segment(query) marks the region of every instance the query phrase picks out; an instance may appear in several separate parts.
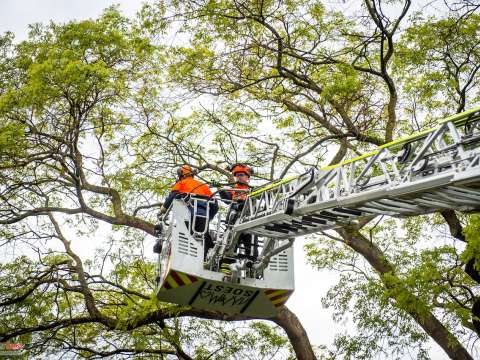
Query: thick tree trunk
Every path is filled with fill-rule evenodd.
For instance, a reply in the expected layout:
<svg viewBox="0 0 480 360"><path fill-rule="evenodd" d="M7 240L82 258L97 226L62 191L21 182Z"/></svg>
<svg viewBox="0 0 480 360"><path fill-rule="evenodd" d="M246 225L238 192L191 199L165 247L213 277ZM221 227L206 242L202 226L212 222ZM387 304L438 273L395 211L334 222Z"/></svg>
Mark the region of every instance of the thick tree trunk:
<svg viewBox="0 0 480 360"><path fill-rule="evenodd" d="M282 306L277 316L271 320L274 322L285 330L295 352L297 360L315 360L317 359L314 353L308 337L306 332L301 323L298 319L297 316L286 307Z"/></svg>
<svg viewBox="0 0 480 360"><path fill-rule="evenodd" d="M465 242L467 241L463 233L463 228L457 215L454 210L446 210L440 213L446 221L449 227L451 235L457 239ZM480 318L480 298L476 298L472 307L472 318L473 328L480 337L480 321L477 319ZM480 284L480 273L474 266L476 258L471 258L465 265L464 271L475 281Z"/></svg>
<svg viewBox="0 0 480 360"><path fill-rule="evenodd" d="M285 306L281 306L276 317L269 319L282 328L286 333L294 350L298 360L317 360L307 334L302 324L294 313ZM176 316L186 316L207 319L229 321L234 321L257 320L251 318L239 315L227 315L216 312L196 309L190 309L176 313ZM161 310L158 310L146 316L131 323L135 325L131 329L157 321L163 320L171 317L171 315Z"/></svg>
<svg viewBox="0 0 480 360"><path fill-rule="evenodd" d="M386 288L391 289L391 296L396 302L398 307L410 314L414 319L424 330L448 355L452 359L473 360L472 357L452 333L435 317L431 312L424 308L421 310L414 306L405 306L397 299L398 295L408 296L415 302L420 303L420 300L403 286L401 281L395 274L393 266L387 261L382 251L356 230L339 229L338 231L345 241L347 245L362 255L379 274Z"/></svg>
<svg viewBox="0 0 480 360"><path fill-rule="evenodd" d="M454 210L446 210L439 213L443 216L449 227L451 235L457 239L466 242L465 236L463 234L463 229L461 224Z"/></svg>

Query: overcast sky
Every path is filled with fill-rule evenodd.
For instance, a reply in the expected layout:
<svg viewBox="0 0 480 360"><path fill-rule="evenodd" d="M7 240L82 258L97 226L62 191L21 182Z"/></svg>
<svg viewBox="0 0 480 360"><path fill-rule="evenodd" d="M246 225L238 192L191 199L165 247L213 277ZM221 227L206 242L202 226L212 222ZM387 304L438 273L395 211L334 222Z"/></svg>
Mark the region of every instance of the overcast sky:
<svg viewBox="0 0 480 360"><path fill-rule="evenodd" d="M28 25L36 22L47 23L51 20L55 22L66 22L74 19L79 20L90 18L94 18L100 14L103 9L114 4L120 4L120 8L125 15L134 16L137 10L139 10L144 1L130 0L119 1L103 0L0 0L0 30L2 33L6 31L12 31L16 36L17 40L21 40L25 39L28 33Z"/></svg>
<svg viewBox="0 0 480 360"><path fill-rule="evenodd" d="M28 25L34 23L47 23L51 20L55 22L67 22L71 20L79 20L97 17L103 9L114 4L119 4L121 10L125 15L134 16L144 1L132 0L117 1L105 0L0 0L0 32L10 31L15 34L16 41L24 40L28 33ZM335 331L342 331L344 325L335 324L331 318L331 313L321 307L320 298L325 295L329 287L335 282L336 276L325 271L319 272L312 269L305 263L302 248L305 240L301 238L295 242L295 273L296 290L287 304L292 311L297 315L307 331L313 345L324 345L331 347ZM440 360L447 359L446 355L439 348L436 344L432 344L432 350L431 355L434 360ZM145 248L150 249L153 245L154 238L147 236ZM85 253L81 243L72 245L79 253ZM354 1L344 1L345 6Z"/></svg>

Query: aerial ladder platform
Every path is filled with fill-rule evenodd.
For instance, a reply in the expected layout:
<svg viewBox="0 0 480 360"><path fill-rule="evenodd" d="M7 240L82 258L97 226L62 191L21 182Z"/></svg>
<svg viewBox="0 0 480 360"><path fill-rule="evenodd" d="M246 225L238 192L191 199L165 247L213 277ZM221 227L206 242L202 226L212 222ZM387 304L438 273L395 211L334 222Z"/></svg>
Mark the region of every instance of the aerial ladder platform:
<svg viewBox="0 0 480 360"><path fill-rule="evenodd" d="M337 164L319 169L312 169L303 175L283 180L253 192L248 196L242 213L234 227L234 232L251 234L278 239L296 237L340 227L357 222L363 218L379 215L385 215L397 217L412 216L450 209L463 211L480 210L480 107L445 119L439 126L384 145L369 153Z"/></svg>
<svg viewBox="0 0 480 360"><path fill-rule="evenodd" d="M297 237L356 224L363 220L382 215L397 217L413 216L446 210L472 211L480 210L480 107L441 120L438 126L386 144L367 154L319 169L313 168L301 175L279 180L249 193L235 222L228 221L231 209L216 219L216 230L212 232L216 244L203 260L204 234L193 232L188 205L179 200L174 201L171 220L163 237L164 245L158 261L159 266L157 294L160 300L231 314L242 314L254 317L272 317L294 291L293 261L293 240ZM258 255L253 259L243 254L237 243L246 233L258 242ZM232 272L227 277L219 270L224 259L229 259ZM190 203L190 210L198 206Z"/></svg>

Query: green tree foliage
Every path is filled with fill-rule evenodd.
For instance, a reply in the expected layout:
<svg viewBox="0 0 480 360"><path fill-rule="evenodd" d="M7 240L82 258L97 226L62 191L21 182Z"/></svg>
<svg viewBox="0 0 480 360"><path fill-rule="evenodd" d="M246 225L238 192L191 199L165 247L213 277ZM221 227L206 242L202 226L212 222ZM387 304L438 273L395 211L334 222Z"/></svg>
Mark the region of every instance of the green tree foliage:
<svg viewBox="0 0 480 360"><path fill-rule="evenodd" d="M477 103L479 99L478 87L480 79L479 71L480 47L476 39L480 28L480 16L475 13L460 19L454 16L439 19L434 17L424 18L421 14L414 17L412 24L403 35L399 49L398 68L406 82L405 88L406 94L413 98L418 106L423 106L428 112L433 113L441 109L451 109L454 105L457 112L464 111L467 103Z"/></svg>
<svg viewBox="0 0 480 360"><path fill-rule="evenodd" d="M340 161L348 152L359 153L421 128L430 126L441 116L473 106L477 100L476 89L476 8L471 3L454 10L444 7L437 18L407 17L413 6L410 1L365 1L352 13L341 13L325 4L307 0L302 2L274 1L201 1L157 2L158 7L166 11L183 39L169 49L175 56L166 60L169 79L176 87L179 83L194 96L212 96L217 106L203 113L217 124L227 124L227 108L252 109L273 122L272 133L281 132L283 141L292 141L279 149L271 146L262 166L264 173L274 174L271 179L286 176L282 169L292 170L286 149L298 153L296 161L309 165L314 157L321 164L329 164L324 150L329 147L338 151L331 162ZM400 230L402 225L389 225L391 231L382 243L382 233L367 233L359 227L339 230L338 245L329 256L339 262L345 252L353 257L361 255L371 269L367 272L370 282L353 290L346 286L337 286L326 305L335 306L335 301L343 296L346 301L352 293L367 301L343 308L359 314L354 319L361 337L341 336L334 352L349 357L361 356L367 358L384 354L400 357L406 344L416 349L420 357L426 357L424 330L453 358L471 358L466 349L473 328L468 316L477 288L464 273L459 258L463 245L452 239L447 246L424 245L423 239L428 236L421 228L431 220L422 217L418 222L407 222L408 230ZM461 240L462 218L453 212L445 212L433 223L440 228L447 222L452 235ZM393 314L398 319L382 337L382 326ZM413 243L399 233L407 231L415 234ZM260 122L258 138L263 141L261 129L265 122ZM316 243L317 250L323 251L324 241ZM377 311L386 314L375 319ZM233 131L227 127L225 133L231 135ZM398 244L393 252L391 242Z"/></svg>
<svg viewBox="0 0 480 360"><path fill-rule="evenodd" d="M475 41L473 37L476 17L468 7L465 17L453 12L444 19L407 18L411 1L363 1L354 14L342 13L316 1L169 1L144 6L137 23L123 17L113 8L95 20L32 27L28 41L14 45L10 34L1 37L0 77L0 210L1 238L9 247L15 245L27 254L0 265L0 315L9 321L0 322L0 340L19 339L29 344L31 353L39 357L45 354L91 357L139 355L179 358L285 358L314 359L312 348L298 319L285 307L271 320L287 332L289 343L279 329L264 322L238 322L248 319L159 303L154 298L154 267L145 254L159 196L165 194L174 177L171 170L184 162L196 167L207 180L225 179L225 164L245 160L257 167L257 182L278 179L312 166L322 166L370 149L411 131L411 121L425 114L403 106L419 95L423 109L428 109L428 90L440 113L456 112L462 103L461 89L465 89L464 108L476 102ZM337 320L349 319L356 329L337 336L333 347L318 355L327 358L398 358L413 350L421 358L428 358L425 342L429 335L452 358L471 359L469 339L477 339L468 312L479 289L462 271L462 261L476 254L474 239L462 258L463 245L447 237L446 228L461 242L466 218L452 211L433 216L397 221L379 219L324 234L308 249L313 266L342 272L340 280L322 302L333 309ZM451 18L457 21L451 47L453 59L469 59L458 74L451 72L443 59L430 57L441 52L442 42L427 27L451 26ZM78 253L82 239L99 236L113 229L111 239L101 242L94 260L83 259ZM476 217L472 217L465 234L469 242L475 235ZM452 101L436 101L444 93ZM231 320L228 325L211 319ZM431 124L429 117L420 127Z"/></svg>
<svg viewBox="0 0 480 360"><path fill-rule="evenodd" d="M337 337L332 355L366 359L390 355L394 358L401 358L414 350L419 358L429 358L426 343L427 335L418 328L416 321L409 315L409 311L413 310L423 316L430 312L438 313L443 323L456 330L455 335L469 343L464 328L473 329L470 321L472 304L474 298L470 289L474 287L474 283L461 268L460 249L452 242L447 245L432 247L427 244L439 240L443 231L442 226L429 217L421 217L408 220L403 224L396 220L389 220L363 229L363 233L373 239L389 262L395 266L395 274L389 273L382 275L372 270L363 258L359 257L353 250L342 246L343 239L338 237L322 238L307 245L309 260L318 269L333 269L341 272L340 281L330 289L326 297L322 300L323 306L334 309L334 319L339 322L346 321L356 323L356 330ZM437 229L428 235L418 227L428 226ZM399 282L403 286L384 286L394 284Z"/></svg>
<svg viewBox="0 0 480 360"><path fill-rule="evenodd" d="M2 46L0 108L0 213L1 247L6 250L0 268L0 341L16 341L25 343L30 356L36 358L67 356L92 358L149 356L161 358L206 359L289 358L293 350L279 327L257 322L243 323L244 317L225 317L220 314L157 302L155 294L155 264L147 246L148 236L153 233L153 214L158 205L157 196L165 192L172 179L167 170L183 160L174 145L178 138L170 139L171 132L179 128L178 136L193 145L195 128L186 129L179 125L188 123L187 118L170 119L160 111L174 109L175 105L160 102L162 80L157 67L161 59L160 48L153 45L138 24L122 16L114 7L95 20L32 27L28 40L14 45L9 34L1 39ZM95 259L82 255L86 247L98 247ZM216 319L230 320L233 324L211 321ZM11 257L9 251L26 255ZM291 313L285 308L283 317Z"/></svg>

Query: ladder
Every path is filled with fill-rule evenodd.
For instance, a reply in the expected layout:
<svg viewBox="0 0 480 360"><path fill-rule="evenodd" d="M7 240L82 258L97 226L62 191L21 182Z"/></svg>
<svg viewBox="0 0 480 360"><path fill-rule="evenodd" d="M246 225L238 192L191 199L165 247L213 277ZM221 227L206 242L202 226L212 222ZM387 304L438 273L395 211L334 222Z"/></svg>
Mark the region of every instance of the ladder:
<svg viewBox="0 0 480 360"><path fill-rule="evenodd" d="M272 241L283 240L358 223L364 219L380 215L399 217L412 216L450 209L468 211L480 209L480 107L441 120L439 126L386 144L367 154L330 166L319 169L312 168L303 175L280 180L250 193L243 209L233 229L233 234L248 233L260 236ZM263 251L262 258L268 257L268 252Z"/></svg>
<svg viewBox="0 0 480 360"><path fill-rule="evenodd" d="M313 168L301 175L277 181L250 193L247 197L240 214L234 222L217 215L216 245L209 250L205 260L203 254L204 250L203 233L197 233L187 204L182 200L174 200L171 221L166 232L159 237L164 241L158 260L157 297L163 301L231 314L240 314L257 317L273 317L294 291L293 242L296 237L354 224L379 215L405 217L451 209L465 211L480 210L480 107L441 120L439 126L384 145L369 153L337 164L319 169ZM239 255L236 245L243 233L261 237L260 254L254 261ZM220 271L222 261L228 258L235 260L230 264L231 274L227 276ZM195 220L197 206L191 206Z"/></svg>

